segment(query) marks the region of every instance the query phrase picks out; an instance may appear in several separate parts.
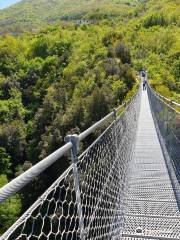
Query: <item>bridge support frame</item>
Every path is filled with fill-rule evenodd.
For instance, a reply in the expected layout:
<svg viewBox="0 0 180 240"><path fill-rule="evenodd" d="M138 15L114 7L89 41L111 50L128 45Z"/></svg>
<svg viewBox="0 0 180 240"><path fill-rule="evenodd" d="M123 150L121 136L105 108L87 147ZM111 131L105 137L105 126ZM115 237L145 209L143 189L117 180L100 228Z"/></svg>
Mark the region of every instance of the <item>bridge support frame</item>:
<svg viewBox="0 0 180 240"><path fill-rule="evenodd" d="M78 161L79 143L79 139L78 135L74 134L75 135L68 135L65 137L65 141L66 143L71 142L73 146L72 145L71 154L71 159L73 167L73 173L75 189L76 197L77 209L79 220L80 238L82 240L84 239L84 224L83 213L81 200L80 185L80 179L78 171L78 167L77 166Z"/></svg>

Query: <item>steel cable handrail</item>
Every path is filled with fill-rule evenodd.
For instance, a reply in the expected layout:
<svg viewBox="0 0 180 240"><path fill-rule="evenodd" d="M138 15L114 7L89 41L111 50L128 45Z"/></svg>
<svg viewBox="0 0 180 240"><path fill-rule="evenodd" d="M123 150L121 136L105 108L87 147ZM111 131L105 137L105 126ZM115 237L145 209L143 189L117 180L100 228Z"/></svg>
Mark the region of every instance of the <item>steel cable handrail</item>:
<svg viewBox="0 0 180 240"><path fill-rule="evenodd" d="M175 106L180 107L180 104L165 97L158 93L151 87L149 83L148 84L149 88L153 94L157 96L163 103L175 111L179 114L180 112L176 109L172 107L173 106L167 103L168 102L175 105Z"/></svg>
<svg viewBox="0 0 180 240"><path fill-rule="evenodd" d="M171 103L172 104L176 105L176 106L180 107L180 104L167 98L156 92L156 96L157 95L161 98Z"/></svg>
<svg viewBox="0 0 180 240"><path fill-rule="evenodd" d="M167 104L166 98L162 98L160 94L156 93L148 84L148 97L149 95L151 109L153 116L158 135L161 145L166 162L168 170L172 183L173 187L177 200L180 210L180 190L179 186L180 182L180 161L179 163L180 157L180 112L174 108L168 103Z"/></svg>
<svg viewBox="0 0 180 240"><path fill-rule="evenodd" d="M57 150L26 171L1 188L0 189L0 203L3 202L10 197L21 190L21 189L29 183L36 177L38 176L54 163L60 158L64 156L66 154L72 149L73 145L70 141ZM115 117L116 113L129 103L130 103L137 93L136 93L129 99L120 106L100 120L83 132L77 136L79 142L83 140L101 126L108 120Z"/></svg>

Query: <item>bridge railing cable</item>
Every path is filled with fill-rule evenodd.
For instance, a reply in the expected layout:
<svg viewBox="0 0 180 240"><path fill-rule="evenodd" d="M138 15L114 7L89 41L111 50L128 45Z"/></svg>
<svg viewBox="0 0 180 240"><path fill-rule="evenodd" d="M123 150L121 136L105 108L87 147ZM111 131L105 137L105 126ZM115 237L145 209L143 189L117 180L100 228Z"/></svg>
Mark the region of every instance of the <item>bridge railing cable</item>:
<svg viewBox="0 0 180 240"><path fill-rule="evenodd" d="M177 106L180 106L180 104L174 102L164 97L157 93L149 86L148 87L148 95L150 100L150 104L153 115L155 122L156 127L158 131L161 145L162 145L163 151L166 161L166 162L169 172L173 185L176 196L179 204L179 209L180 207L180 113L176 109Z"/></svg>
<svg viewBox="0 0 180 240"><path fill-rule="evenodd" d="M28 170L19 176L17 177L9 183L4 186L4 187L0 188L0 203L4 201L8 198L14 194L18 192L26 185L30 182L36 177L38 176L50 166L55 162L68 153L72 149L73 145L70 141L63 146L32 167ZM79 142L83 140L97 129L110 120L111 121L111 123L114 118L114 114L124 107L127 103L131 101L131 99L129 99L120 106L99 121L89 128L83 132L78 136L78 140Z"/></svg>
<svg viewBox="0 0 180 240"><path fill-rule="evenodd" d="M170 99L169 99L162 95L156 92L151 88L151 89L154 93L154 94L163 100L169 103L170 105L171 103L171 108L173 108L173 105L179 107L180 107L180 104Z"/></svg>
<svg viewBox="0 0 180 240"><path fill-rule="evenodd" d="M127 184L135 142L135 140L140 103L140 91L138 91L128 103L124 103L125 110L118 117L116 113L121 109L118 108L94 125L80 135L75 135L67 136L65 145L40 163L36 165L0 190L0 199L2 201L21 188L22 181L28 182L49 166L51 160L54 161L65 153L71 150L71 156L72 164L52 185L19 219L0 239L2 240L27 239L36 239L40 240L47 239L60 239L64 240L85 239L114 239L118 238L123 226L123 218L124 208L128 184ZM80 155L78 151L79 142L111 118L113 119L107 129Z"/></svg>

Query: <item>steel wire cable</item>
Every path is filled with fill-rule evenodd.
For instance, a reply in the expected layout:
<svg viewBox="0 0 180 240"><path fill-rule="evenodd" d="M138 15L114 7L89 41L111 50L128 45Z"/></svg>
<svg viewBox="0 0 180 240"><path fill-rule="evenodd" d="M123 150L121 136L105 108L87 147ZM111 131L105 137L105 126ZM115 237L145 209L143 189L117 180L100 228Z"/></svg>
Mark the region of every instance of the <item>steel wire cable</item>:
<svg viewBox="0 0 180 240"><path fill-rule="evenodd" d="M150 86L148 86L148 95L150 100L150 104L154 119L159 131L161 139L163 139L164 144L167 150L167 152L164 151L164 155L167 163L169 172L173 179L172 178L174 190L179 204L180 206L180 113L169 104L168 104L161 99L158 94L152 90Z"/></svg>

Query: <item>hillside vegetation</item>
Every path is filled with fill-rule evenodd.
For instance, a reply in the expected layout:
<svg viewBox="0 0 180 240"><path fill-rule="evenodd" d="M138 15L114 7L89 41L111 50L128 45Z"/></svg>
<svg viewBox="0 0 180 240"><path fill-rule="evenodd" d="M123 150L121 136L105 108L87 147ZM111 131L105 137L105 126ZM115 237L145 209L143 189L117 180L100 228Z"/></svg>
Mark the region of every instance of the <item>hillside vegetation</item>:
<svg viewBox="0 0 180 240"><path fill-rule="evenodd" d="M180 31L179 0L151 0L142 2L136 7L125 4L124 16L104 17L96 24L77 26L72 23L63 23L44 28L36 34L26 32L16 37L7 34L0 37L0 186L4 185L8 181L17 176L64 144L64 137L69 133L79 133L104 116L115 106L120 104L126 98L136 90L136 73L143 68L147 68L149 78L152 85L158 92L178 102L180 101ZM34 182L18 195L0 207L0 233L7 229L21 212L25 210L46 188L69 164L66 158L43 174L41 180ZM28 4L32 1L24 1ZM88 5L93 1L87 1ZM90 138L85 144L89 144Z"/></svg>
<svg viewBox="0 0 180 240"><path fill-rule="evenodd" d="M130 1L132 0L76 0L78 1L70 0L33 0L24 0L17 4L16 4L11 7L4 10L0 11L0 31L4 31L19 32L26 30L39 29L43 26L54 23L60 22L60 20L74 20L84 18L92 18L97 20L104 18L111 18L117 16L123 16L131 14L132 10L132 6L134 8L139 4L137 0Z"/></svg>

